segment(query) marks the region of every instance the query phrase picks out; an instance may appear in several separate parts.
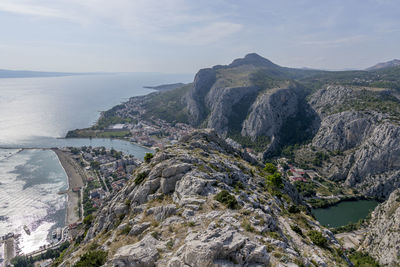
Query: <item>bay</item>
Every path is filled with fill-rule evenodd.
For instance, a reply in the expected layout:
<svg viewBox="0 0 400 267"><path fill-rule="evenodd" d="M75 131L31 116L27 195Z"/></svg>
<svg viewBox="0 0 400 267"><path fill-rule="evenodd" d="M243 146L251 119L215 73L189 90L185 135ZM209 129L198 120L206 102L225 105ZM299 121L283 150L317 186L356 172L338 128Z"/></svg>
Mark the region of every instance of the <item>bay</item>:
<svg viewBox="0 0 400 267"><path fill-rule="evenodd" d="M0 79L0 236L10 232L21 234L19 246L25 254L37 249L42 245L50 243L52 230L65 225L65 215L66 197L56 193L67 188L67 177L55 153L47 148L58 147L102 146L125 152L142 159L148 149L125 141L109 139L63 139L68 130L88 127L96 121L101 111L106 110L133 96L148 94L154 91L142 87L146 85L155 85L179 82L190 82L194 76L185 74L129 73L106 74L71 76L65 77ZM24 224L31 230L31 235L27 235L23 229Z"/></svg>

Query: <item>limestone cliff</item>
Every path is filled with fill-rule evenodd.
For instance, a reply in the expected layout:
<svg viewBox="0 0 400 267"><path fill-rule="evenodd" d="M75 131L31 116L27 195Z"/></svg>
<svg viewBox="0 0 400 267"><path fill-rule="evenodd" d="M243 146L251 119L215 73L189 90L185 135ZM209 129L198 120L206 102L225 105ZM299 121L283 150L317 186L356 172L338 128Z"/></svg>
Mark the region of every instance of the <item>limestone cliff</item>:
<svg viewBox="0 0 400 267"><path fill-rule="evenodd" d="M399 187L400 183L400 127L390 114L384 110L387 100L387 91L382 98L382 92L363 91L357 88L338 86L330 86L317 92L310 98L310 104L318 113L321 119L321 126L312 141L312 146L329 151L337 151L344 152L342 159L333 164L326 170L326 174L338 180L345 180L345 184L358 189L363 194L384 199L395 189ZM366 106L361 105L365 95L369 96ZM389 98L394 104L396 108L400 106L394 98Z"/></svg>
<svg viewBox="0 0 400 267"><path fill-rule="evenodd" d="M400 190L398 189L392 193L386 202L378 206L371 215L371 219L365 240L361 245L360 249L366 251L375 258L384 266L400 266Z"/></svg>

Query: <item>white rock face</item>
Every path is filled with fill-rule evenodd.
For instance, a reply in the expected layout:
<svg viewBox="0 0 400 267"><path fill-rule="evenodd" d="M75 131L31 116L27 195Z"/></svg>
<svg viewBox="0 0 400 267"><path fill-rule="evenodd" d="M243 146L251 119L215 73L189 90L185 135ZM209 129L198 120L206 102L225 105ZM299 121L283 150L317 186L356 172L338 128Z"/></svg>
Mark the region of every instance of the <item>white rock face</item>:
<svg viewBox="0 0 400 267"><path fill-rule="evenodd" d="M391 193L391 194L387 201L376 208L372 214L372 216L365 240L361 245L361 248L365 250L376 259L384 266L400 266L400 188Z"/></svg>
<svg viewBox="0 0 400 267"><path fill-rule="evenodd" d="M195 266L203 267L210 266L223 266L233 261L240 266L268 266L269 260L269 256L264 245L260 245L252 242L245 236L241 234L236 230L231 227L226 227L222 229L218 228L208 230L204 233L189 235L185 240L185 245L180 248L176 253L176 256L171 259L168 263L168 267Z"/></svg>
<svg viewBox="0 0 400 267"><path fill-rule="evenodd" d="M252 105L248 117L243 123L242 134L253 137L260 136L267 136L272 137L276 136L287 118L294 115L298 110L298 101L299 99L297 94L295 88L286 87L288 88L278 88L269 90L259 96Z"/></svg>
<svg viewBox="0 0 400 267"><path fill-rule="evenodd" d="M159 254L156 248L157 240L151 236L147 235L139 242L135 244L131 245L124 246L118 249L112 260L112 266L117 267L151 267L156 266L155 262L158 260Z"/></svg>
<svg viewBox="0 0 400 267"><path fill-rule="evenodd" d="M309 102L318 113L322 119L321 126L312 141L312 146L329 151L344 151L346 155L342 160L342 164L330 166L331 179L344 180L346 185L354 188L366 195L386 199L392 191L400 186L400 126L389 119L388 115L374 111L352 111L350 107L349 110L333 114L329 114L330 108L340 105L358 93L350 88L339 86L330 86L325 89L320 90L313 94Z"/></svg>
<svg viewBox="0 0 400 267"><path fill-rule="evenodd" d="M338 113L325 117L322 122L318 132L311 142L314 147L324 148L331 151L342 151L350 149L360 145L370 134L378 119L377 117L372 117L361 112L347 111Z"/></svg>

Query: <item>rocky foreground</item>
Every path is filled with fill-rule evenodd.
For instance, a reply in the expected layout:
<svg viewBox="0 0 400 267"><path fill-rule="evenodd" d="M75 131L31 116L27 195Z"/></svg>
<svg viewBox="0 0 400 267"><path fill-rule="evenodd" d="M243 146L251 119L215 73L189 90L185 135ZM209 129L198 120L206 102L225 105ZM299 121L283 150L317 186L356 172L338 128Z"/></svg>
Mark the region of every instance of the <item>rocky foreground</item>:
<svg viewBox="0 0 400 267"><path fill-rule="evenodd" d="M273 170L266 170L250 157L228 145L213 132L207 131L198 131L184 138L178 144L156 153L154 157L135 171L136 178L128 182L127 186L105 204L92 221L86 220L87 228L84 239L77 247L68 251L61 266L67 266L87 256L82 256L92 251L106 251L106 266L288 266L347 266L347 258L340 245L329 230L322 227L310 215L294 188L284 180Z"/></svg>

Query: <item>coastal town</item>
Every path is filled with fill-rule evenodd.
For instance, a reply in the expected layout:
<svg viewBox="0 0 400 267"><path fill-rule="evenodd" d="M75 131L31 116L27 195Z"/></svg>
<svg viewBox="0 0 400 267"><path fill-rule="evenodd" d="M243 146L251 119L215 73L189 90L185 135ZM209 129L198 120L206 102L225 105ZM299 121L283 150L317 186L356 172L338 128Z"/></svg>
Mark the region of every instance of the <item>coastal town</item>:
<svg viewBox="0 0 400 267"><path fill-rule="evenodd" d="M121 189L132 176L132 171L142 162L134 157L112 149L85 147L77 148L70 147L59 149L52 149L58 156L67 174L69 181L69 190L58 193L67 195L67 203L66 226L53 228L47 239L49 243L42 246L37 250L24 255L19 247L20 239L22 235L31 235L31 231L30 226L24 225L19 233L9 233L0 237L0 266L11 266L11 261L14 257L26 260L28 258L35 262L39 262L41 266L48 266L52 263L52 258L65 248L70 241L84 235L84 231L80 226L83 224L84 218L96 211L103 203L107 199Z"/></svg>

